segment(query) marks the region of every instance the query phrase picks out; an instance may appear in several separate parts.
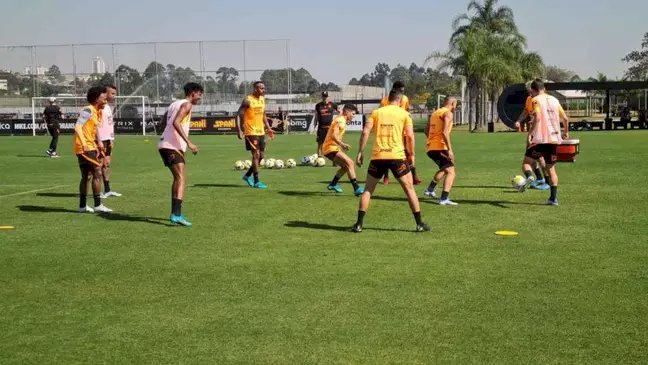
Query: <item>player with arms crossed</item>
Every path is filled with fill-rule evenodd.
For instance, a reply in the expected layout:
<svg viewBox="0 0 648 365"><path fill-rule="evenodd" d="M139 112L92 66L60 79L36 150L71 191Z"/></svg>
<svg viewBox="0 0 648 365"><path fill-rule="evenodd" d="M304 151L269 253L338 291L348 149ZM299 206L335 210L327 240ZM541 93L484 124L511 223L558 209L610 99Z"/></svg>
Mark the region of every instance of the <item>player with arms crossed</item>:
<svg viewBox="0 0 648 365"><path fill-rule="evenodd" d="M421 221L421 215L419 201L413 186L412 175L408 167L416 162L414 153L415 141L412 118L409 113L399 107L403 94L393 89L388 98L390 105L374 110L364 126L360 141L360 148L356 160L358 166L362 166L364 159L363 153L372 129L374 133L374 138L371 159L368 169L367 180L364 192L361 196L358 213L357 220L352 230L357 233L362 231L364 217L368 209L371 197L380 179L381 179L389 169L397 179L405 193L416 222L416 232L430 231L429 226ZM409 164L405 161L406 157L405 148L408 149Z"/></svg>
<svg viewBox="0 0 648 365"><path fill-rule="evenodd" d="M104 191L101 195L102 199L113 196L114 197L119 197L123 195L111 190L110 184L112 153L114 145L114 126L112 105L116 99L117 91L116 86L112 85L106 85L107 96L107 103L102 112L102 122L98 129L98 136L102 142L103 148L100 152L102 156L102 172L104 187Z"/></svg>
<svg viewBox="0 0 648 365"><path fill-rule="evenodd" d="M342 194L342 189L338 184L339 180L347 173L352 184L356 196L361 195L365 190L358 185L355 172L354 163L350 157L345 152L350 150L350 145L343 142L343 138L346 130L346 124L353 119L357 109L354 105L347 104L343 106L342 113L334 119L329 128L322 147L322 151L326 157L335 163L340 168L336 173L333 179L326 189Z"/></svg>
<svg viewBox="0 0 648 365"><path fill-rule="evenodd" d="M270 139L274 138L274 133L272 130L265 112L265 86L263 82L259 81L254 83L254 91L244 99L237 113L238 139L245 139L246 150L251 152L252 158L252 165L243 177L250 187L260 189L266 189L267 185L259 180L259 170L260 162L264 157L264 153L266 148L265 135L267 133Z"/></svg>
<svg viewBox="0 0 648 365"><path fill-rule="evenodd" d="M529 130L529 119L533 112L533 98L531 90L531 81L527 85L527 91L529 95L526 99L524 109L522 113L518 119L515 123L515 127L520 131L525 131L525 125L527 125L527 130ZM534 171L536 179L529 187L533 189L544 190L549 190L550 186L546 182L540 167L545 164L544 163L541 158L535 162L535 166ZM524 166L523 169L524 172Z"/></svg>
<svg viewBox="0 0 648 365"><path fill-rule="evenodd" d="M449 194L452 188L455 178L455 159L450 136L453 124L453 114L457 104L456 98L447 96L444 100L444 106L435 111L431 116L425 130L427 138L427 156L436 163L439 169L435 174L427 189L425 190L424 195L433 198L437 197L434 190L438 183L443 179L444 181L443 191L439 203L439 205L450 206L459 205L449 199Z"/></svg>
<svg viewBox="0 0 648 365"><path fill-rule="evenodd" d="M541 80L535 79L531 85L531 90L533 97L533 102L532 119L528 135L528 148L526 153L523 167L527 180L525 188L529 186L535 181L531 166L542 157L545 163L544 169L547 182L550 186L550 197L545 204L556 206L558 205L557 195L558 185L558 176L555 168L555 164L557 159L557 146L562 142L563 138L569 139L568 119L558 100L554 97L545 93L545 88L544 84ZM561 136L560 124L561 120L563 125L563 131Z"/></svg>
<svg viewBox="0 0 648 365"><path fill-rule="evenodd" d="M47 129L51 137L50 144L46 154L52 158L56 158L60 157L55 150L57 150L58 138L60 134L60 129L59 122L62 117L62 113L60 107L56 103L56 98L51 96L48 100L49 104L50 105L46 106L43 112L43 117L46 123Z"/></svg>
<svg viewBox="0 0 648 365"><path fill-rule="evenodd" d="M184 154L188 147L194 155L199 152L199 148L190 141L188 136L190 130L192 107L201 101L203 94L203 87L199 84L191 82L184 86L185 98L174 102L170 105L166 115L167 116L165 128L158 144L159 152L165 166L169 168L173 176L170 219L171 223L189 227L193 225L181 214L186 178L185 161Z"/></svg>
<svg viewBox="0 0 648 365"><path fill-rule="evenodd" d="M81 172L81 178L79 186L79 194L80 198L79 207L79 211L83 213L86 212L109 213L113 211L105 206L101 203L100 191L101 177L101 163L99 159L99 151L103 148L102 143L97 134L97 129L101 121L102 110L107 102L106 87L91 87L87 93L87 100L89 105L83 108L80 113L74 128L75 133L74 138L74 151L77 156L79 165ZM87 186L90 175L92 178L92 187L94 203L94 209L87 206Z"/></svg>

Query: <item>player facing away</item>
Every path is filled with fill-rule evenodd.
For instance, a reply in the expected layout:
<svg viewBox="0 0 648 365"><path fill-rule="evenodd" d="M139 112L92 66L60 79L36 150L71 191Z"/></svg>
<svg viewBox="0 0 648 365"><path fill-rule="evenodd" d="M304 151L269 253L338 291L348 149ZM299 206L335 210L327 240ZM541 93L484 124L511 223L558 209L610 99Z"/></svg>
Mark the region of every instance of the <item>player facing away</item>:
<svg viewBox="0 0 648 365"><path fill-rule="evenodd" d="M115 85L106 85L107 95L107 103L102 112L102 121L98 129L98 138L102 141L103 149L99 151L102 158L102 174L104 187L104 191L101 195L102 199L110 197L119 197L123 195L111 190L110 183L111 169L112 153L114 145L114 126L112 106L116 100L117 90Z"/></svg>
<svg viewBox="0 0 648 365"><path fill-rule="evenodd" d="M203 87L199 84L191 82L184 86L185 98L174 102L170 105L167 114L166 125L158 145L159 152L164 164L172 172L173 180L171 194L171 212L170 219L171 223L189 227L193 225L182 214L182 207L186 178L185 160L184 155L188 147L194 155L198 153L199 148L190 141L188 136L190 129L192 107L201 101L203 94Z"/></svg>
<svg viewBox="0 0 648 365"><path fill-rule="evenodd" d="M321 150L324 143L333 119L334 113L338 107L328 99L329 95L327 91L321 92L322 101L316 104L315 107L314 129L316 130L317 155L322 157L325 153Z"/></svg>
<svg viewBox="0 0 648 365"><path fill-rule="evenodd" d="M392 91L395 90L403 94L401 101L399 105L401 108L408 112L410 111L410 105L409 98L405 94L405 84L400 81L396 81L392 87ZM417 175L415 166L411 164L410 169L412 173L414 185L418 185L422 182ZM381 107L388 106L390 103L388 97L384 97L381 102ZM389 182L389 176L388 172L384 175L383 184L388 186ZM407 148L406 151L407 154Z"/></svg>
<svg viewBox="0 0 648 365"><path fill-rule="evenodd" d="M546 203L549 205L558 205L557 195L558 187L558 176L555 167L555 163L557 159L557 146L562 142L563 138L569 139L568 119L558 100L554 97L545 93L545 88L544 84L541 80L537 79L532 82L531 86L533 98L532 120L528 134L528 148L525 156L524 165L524 169L527 180L525 187L528 187L535 180L531 165L542 156L545 163L545 175L547 182L550 186L550 196ZM560 124L561 120L563 125L563 130L561 135Z"/></svg>
<svg viewBox="0 0 648 365"><path fill-rule="evenodd" d="M102 147L101 141L97 135L97 130L102 118L101 113L107 101L106 91L106 87L91 87L87 93L87 100L89 105L83 108L80 113L74 128L74 151L77 156L81 174L81 178L79 186L79 212L86 212L110 213L112 210L104 206L101 202L100 191L101 177L101 163L99 159L99 151ZM90 177L92 177L91 181L94 203L94 208L87 207L87 185Z"/></svg>
<svg viewBox="0 0 648 365"><path fill-rule="evenodd" d="M364 193L361 195L356 222L351 230L357 233L362 231L364 217L368 209L370 201L378 182L389 169L397 179L406 195L416 222L416 232L430 231L429 226L422 222L419 201L413 186L412 176L409 166L414 163L415 156L414 152L415 142L412 119L409 113L398 106L402 100L403 94L396 90L392 90L388 98L390 105L374 110L364 126L360 141L359 151L356 160L358 166L362 166L364 159L363 152L367 144L370 133L374 131L374 138L371 159L368 169L367 180ZM409 150L407 154L409 165L406 161L405 149Z"/></svg>
<svg viewBox="0 0 648 365"><path fill-rule="evenodd" d="M265 134L267 133L270 139L274 139L274 133L271 128L265 112L265 86L263 82L258 81L254 83L254 91L244 99L237 113L238 138L245 140L246 150L251 152L252 160L252 165L244 175L243 180L247 182L250 187L260 189L267 189L267 185L259 180L260 161L264 158L265 148L266 150Z"/></svg>
<svg viewBox="0 0 648 365"><path fill-rule="evenodd" d="M59 156L56 151L57 150L58 138L60 134L60 129L59 122L62 117L62 113L60 107L56 103L56 98L50 97L48 100L49 105L45 107L43 113L43 117L45 121L48 131L51 137L49 148L46 150L46 154L52 158L58 158Z"/></svg>
<svg viewBox="0 0 648 365"><path fill-rule="evenodd" d="M522 113L518 119L515 123L516 128L520 131L524 131L526 126L528 131L529 119L533 111L533 99L530 85L530 81L527 85L527 91L529 95L526 99L524 109ZM550 186L546 182L540 167L544 164L541 157L540 159L536 160L534 167L534 171L536 179L529 187L533 189L544 190L549 190ZM523 169L524 172L524 166Z"/></svg>
<svg viewBox="0 0 648 365"><path fill-rule="evenodd" d="M435 111L430 117L427 125L425 131L427 138L427 156L436 163L439 169L435 174L427 189L425 190L424 195L432 198L436 198L435 189L438 183L443 179L443 191L439 203L440 205L449 206L459 205L457 203L450 200L449 195L455 179L455 160L451 140L451 135L453 124L453 114L457 104L456 98L447 96L444 100L444 106Z"/></svg>
<svg viewBox="0 0 648 365"><path fill-rule="evenodd" d="M363 188L359 186L357 182L353 160L345 153L350 150L351 146L343 141L347 122L351 121L358 109L352 104L345 104L342 110L342 114L335 117L330 126L322 146L322 151L325 156L340 167L327 189L339 193L343 193L342 189L338 184L339 180L347 173L354 190L354 194L358 196L365 192Z"/></svg>

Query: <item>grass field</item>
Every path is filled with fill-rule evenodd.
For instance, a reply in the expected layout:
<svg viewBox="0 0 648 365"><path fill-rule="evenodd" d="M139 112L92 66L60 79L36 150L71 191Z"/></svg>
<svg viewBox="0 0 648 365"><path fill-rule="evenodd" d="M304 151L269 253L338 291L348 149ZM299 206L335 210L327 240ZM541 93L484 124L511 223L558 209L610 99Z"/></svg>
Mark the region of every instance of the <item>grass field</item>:
<svg viewBox="0 0 648 365"><path fill-rule="evenodd" d="M117 213L103 216L76 213L78 171L69 136L62 138L58 161L42 157L48 142L45 137L5 137L0 140L0 225L13 225L16 229L0 231L0 364L149 363L271 363L275 364L384 363L644 364L648 362L648 166L648 132L589 132L575 135L581 139L581 154L575 164L559 164L561 207L542 206L548 192L515 193L508 184L512 175L518 174L525 136L513 133L481 134L455 133L458 178L452 196L461 206L441 207L428 200L422 203L423 218L434 228L430 234L413 234L414 223L398 185L380 186L365 221L365 232L355 235L348 231L355 219L358 202L345 180L345 193L335 196L325 189L335 170L330 167L262 171L261 178L271 187L267 192L249 189L232 168L234 160L247 158L236 137L194 136L202 153L188 158L188 185L183 212L195 224L191 229L166 225L170 207L170 177L155 149L156 138L119 136L115 152L112 187L125 196L104 201ZM314 136L280 136L269 145L269 157L298 159L314 151ZM423 139L419 139L418 169L427 182L434 171L432 162L423 156ZM506 239L492 234L499 229L519 230L520 236ZM358 134L347 134L347 140L356 145Z"/></svg>

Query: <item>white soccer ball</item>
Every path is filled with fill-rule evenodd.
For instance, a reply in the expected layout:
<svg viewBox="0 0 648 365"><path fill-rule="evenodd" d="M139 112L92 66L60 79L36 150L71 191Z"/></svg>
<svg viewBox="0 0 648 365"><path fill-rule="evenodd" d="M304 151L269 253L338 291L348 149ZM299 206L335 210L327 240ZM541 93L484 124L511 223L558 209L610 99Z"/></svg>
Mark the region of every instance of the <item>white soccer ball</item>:
<svg viewBox="0 0 648 365"><path fill-rule="evenodd" d="M266 163L265 159L261 159L259 163L259 167L261 167L265 166Z"/></svg>
<svg viewBox="0 0 648 365"><path fill-rule="evenodd" d="M289 168L293 168L297 166L295 165L297 165L295 160L293 159L288 159L286 162L286 167Z"/></svg>
<svg viewBox="0 0 648 365"><path fill-rule="evenodd" d="M237 170L241 170L245 169L245 165L243 161L239 160L235 162L234 168Z"/></svg>
<svg viewBox="0 0 648 365"><path fill-rule="evenodd" d="M324 158L320 157L318 157L315 161L315 166L318 167L322 167L326 165L326 160Z"/></svg>
<svg viewBox="0 0 648 365"><path fill-rule="evenodd" d="M252 166L252 161L248 160L245 160L244 163L245 168L248 169Z"/></svg>
<svg viewBox="0 0 648 365"><path fill-rule="evenodd" d="M305 166L305 165L309 165L311 163L310 156L304 156L301 161L301 164Z"/></svg>
<svg viewBox="0 0 648 365"><path fill-rule="evenodd" d="M284 162L281 160L276 160L275 163L275 168L278 169L283 169L284 167Z"/></svg>
<svg viewBox="0 0 648 365"><path fill-rule="evenodd" d="M519 175L515 176L514 176L511 181L512 187L518 190L520 190L520 188L526 184L526 180L523 176Z"/></svg>
<svg viewBox="0 0 648 365"><path fill-rule="evenodd" d="M269 169L271 169L275 167L275 164L276 160L274 159L267 159L269 160L265 161L265 167Z"/></svg>

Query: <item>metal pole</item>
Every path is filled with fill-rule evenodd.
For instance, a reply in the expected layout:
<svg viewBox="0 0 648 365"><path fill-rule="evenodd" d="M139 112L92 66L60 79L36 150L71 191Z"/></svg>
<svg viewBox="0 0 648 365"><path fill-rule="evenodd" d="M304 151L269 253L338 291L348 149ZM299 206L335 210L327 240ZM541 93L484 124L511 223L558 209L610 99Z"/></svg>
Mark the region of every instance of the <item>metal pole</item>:
<svg viewBox="0 0 648 365"><path fill-rule="evenodd" d="M160 101L159 86L159 71L158 67L157 50L157 43L153 43L154 57L155 66L156 80L156 101Z"/></svg>
<svg viewBox="0 0 648 365"><path fill-rule="evenodd" d="M289 97L288 103L288 107L286 113L290 112L292 108L292 77L290 57L290 40L286 40L286 59L288 71L288 76L287 80L288 84L287 86Z"/></svg>
<svg viewBox="0 0 648 365"><path fill-rule="evenodd" d="M36 126L35 108L35 100L33 96L31 100L32 102L32 128L33 136L36 136L36 129L35 124Z"/></svg>
<svg viewBox="0 0 648 365"><path fill-rule="evenodd" d="M146 136L146 118L145 101L145 97L142 97L142 126L143 136Z"/></svg>
<svg viewBox="0 0 648 365"><path fill-rule="evenodd" d="M247 71L246 54L246 47L247 45L245 39L243 42L243 69L244 89L244 93L246 96L248 92L247 87L248 89L247 78L247 74L246 69Z"/></svg>
<svg viewBox="0 0 648 365"><path fill-rule="evenodd" d="M73 64L72 62L73 68L73 77L75 96L78 96L77 85L76 67L76 63L75 50L74 44L71 45L72 51L72 58Z"/></svg>

